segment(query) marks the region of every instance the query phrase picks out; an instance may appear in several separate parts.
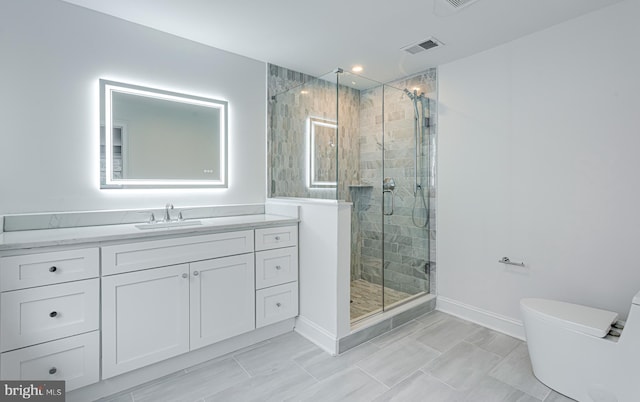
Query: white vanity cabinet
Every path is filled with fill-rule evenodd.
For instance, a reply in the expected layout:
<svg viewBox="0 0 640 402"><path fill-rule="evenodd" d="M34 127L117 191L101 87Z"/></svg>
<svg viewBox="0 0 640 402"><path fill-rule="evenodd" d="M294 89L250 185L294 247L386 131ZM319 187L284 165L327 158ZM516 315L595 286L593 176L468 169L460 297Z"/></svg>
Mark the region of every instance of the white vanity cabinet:
<svg viewBox="0 0 640 402"><path fill-rule="evenodd" d="M109 378L255 329L255 299L253 238L254 232L244 231L116 245L102 248L103 272L114 273L121 267L125 273L102 276L102 312L103 378ZM177 265L159 266L167 262L184 262Z"/></svg>
<svg viewBox="0 0 640 402"><path fill-rule="evenodd" d="M142 378L146 381L158 373L167 374L269 338L293 328L294 322L290 319L298 314L298 219L269 216L267 224L262 216L254 218L244 217L236 224L193 232L164 230L156 232L129 233L123 238L106 237L64 238L59 244L19 243L12 247L0 247L0 380L66 380L66 391L86 387L76 392L99 392L112 384L129 385L132 378Z"/></svg>
<svg viewBox="0 0 640 402"><path fill-rule="evenodd" d="M97 247L85 249L57 251L0 257L0 327L2 335L0 339L0 373L3 380L66 380L66 390L71 390L99 381L99 251Z"/></svg>
<svg viewBox="0 0 640 402"><path fill-rule="evenodd" d="M297 245L298 233L298 226L287 226L275 228L256 229L256 251L256 267L256 327L259 328L298 315L298 249Z"/></svg>
<svg viewBox="0 0 640 402"><path fill-rule="evenodd" d="M109 276L102 278L102 379L107 378L175 356L189 351L189 264L178 265Z"/></svg>
<svg viewBox="0 0 640 402"><path fill-rule="evenodd" d="M197 262L190 264L191 277L190 298L190 349L193 350L255 329L254 266L254 255L251 253Z"/></svg>

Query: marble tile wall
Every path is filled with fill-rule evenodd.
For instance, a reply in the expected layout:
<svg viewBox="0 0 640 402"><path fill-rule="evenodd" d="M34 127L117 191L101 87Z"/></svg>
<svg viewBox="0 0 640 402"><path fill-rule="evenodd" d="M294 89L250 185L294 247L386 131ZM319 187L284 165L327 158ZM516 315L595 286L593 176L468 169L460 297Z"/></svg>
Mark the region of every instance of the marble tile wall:
<svg viewBox="0 0 640 402"><path fill-rule="evenodd" d="M269 171L268 175L269 197L292 197L334 199L344 199L348 201L348 185L358 181L359 162L357 149L358 133L359 91L340 85L337 99L335 74L329 74L321 78L316 78L273 65L269 65L268 90L269 101L268 106L269 123L268 128ZM338 174L337 187L323 188L309 188L307 174L308 153L307 140L309 119L313 117L338 122L337 170Z"/></svg>
<svg viewBox="0 0 640 402"><path fill-rule="evenodd" d="M389 288L412 294L428 291L435 292L435 157L436 121L436 70L432 69L419 74L384 86L375 88L361 92L360 129L360 175L362 184L372 187L352 189L356 207L357 223L354 227L352 243L359 257L354 260L357 265L352 268L352 275L374 283L382 284L382 251L384 247L384 282ZM415 194L415 163L414 107L412 102L402 89L418 89L418 93L424 92L426 97L424 108L429 119L429 127L425 129L418 161L418 177L423 189ZM380 217L383 208L382 183L387 176L395 181L393 193L393 214ZM384 209L386 213L391 213L391 194L384 193ZM383 124L384 128L384 178L382 169ZM382 227L384 221L384 245L382 245ZM428 213L429 225L425 226ZM384 119L382 110L384 100Z"/></svg>

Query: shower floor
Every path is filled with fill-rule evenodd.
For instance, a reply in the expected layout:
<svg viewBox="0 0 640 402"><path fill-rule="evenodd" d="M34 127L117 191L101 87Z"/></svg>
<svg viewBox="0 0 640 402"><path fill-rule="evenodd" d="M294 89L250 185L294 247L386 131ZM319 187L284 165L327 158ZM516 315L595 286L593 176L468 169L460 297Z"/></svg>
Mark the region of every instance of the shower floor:
<svg viewBox="0 0 640 402"><path fill-rule="evenodd" d="M354 322L381 310L382 306L382 294L383 286L360 279L351 282L351 297L350 312L351 322ZM407 293L387 288L385 291L385 302L387 306L403 300L413 295Z"/></svg>

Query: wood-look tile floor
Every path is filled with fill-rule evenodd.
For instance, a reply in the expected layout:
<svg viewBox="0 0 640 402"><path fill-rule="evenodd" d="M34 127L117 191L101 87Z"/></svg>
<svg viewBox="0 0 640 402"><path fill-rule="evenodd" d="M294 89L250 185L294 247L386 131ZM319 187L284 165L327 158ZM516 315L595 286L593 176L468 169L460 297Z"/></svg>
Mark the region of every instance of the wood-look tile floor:
<svg viewBox="0 0 640 402"><path fill-rule="evenodd" d="M381 310L382 306L382 296L383 286L360 279L351 281L351 297L350 312L351 322L356 321ZM388 288L385 288L385 304L388 306L412 296L410 294Z"/></svg>
<svg viewBox="0 0 640 402"><path fill-rule="evenodd" d="M177 373L158 381L152 382L102 400L104 402L168 402L321 401L391 401L410 402L414 401L443 402L457 401L490 402L566 402L571 400L547 388L533 376L526 344L516 339L440 312L433 312L417 318L404 325L359 346L337 357L332 357L296 333L292 332Z"/></svg>

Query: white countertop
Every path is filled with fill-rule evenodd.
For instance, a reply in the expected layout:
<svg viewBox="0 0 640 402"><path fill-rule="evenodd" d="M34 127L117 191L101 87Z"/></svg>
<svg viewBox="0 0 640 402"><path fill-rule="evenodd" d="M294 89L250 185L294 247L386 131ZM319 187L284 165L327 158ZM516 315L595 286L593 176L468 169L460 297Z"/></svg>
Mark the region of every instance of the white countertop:
<svg viewBox="0 0 640 402"><path fill-rule="evenodd" d="M259 214L199 219L201 225L167 227L142 230L135 226L140 224L129 224L94 226L53 229L31 230L6 232L0 233L0 251L27 249L43 247L130 240L142 240L171 235L194 235L235 230L253 229L263 227L293 224L299 222L298 218L277 215Z"/></svg>

